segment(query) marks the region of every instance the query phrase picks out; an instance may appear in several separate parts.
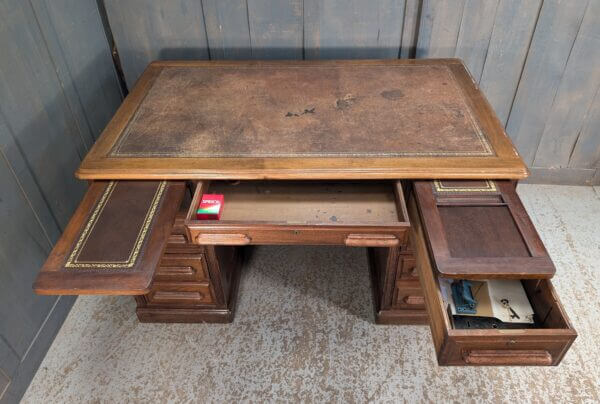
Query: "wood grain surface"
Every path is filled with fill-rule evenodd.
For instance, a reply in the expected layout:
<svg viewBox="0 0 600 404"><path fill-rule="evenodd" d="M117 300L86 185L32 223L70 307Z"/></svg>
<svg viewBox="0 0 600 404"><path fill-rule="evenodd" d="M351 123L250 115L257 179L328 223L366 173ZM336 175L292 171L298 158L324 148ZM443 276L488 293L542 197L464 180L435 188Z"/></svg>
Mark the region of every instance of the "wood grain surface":
<svg viewBox="0 0 600 404"><path fill-rule="evenodd" d="M77 172L79 178L180 179L257 179L262 178L281 179L468 178L524 178L527 170L490 107L461 62L455 58L429 60L303 61L265 62L156 62L150 65Z"/></svg>

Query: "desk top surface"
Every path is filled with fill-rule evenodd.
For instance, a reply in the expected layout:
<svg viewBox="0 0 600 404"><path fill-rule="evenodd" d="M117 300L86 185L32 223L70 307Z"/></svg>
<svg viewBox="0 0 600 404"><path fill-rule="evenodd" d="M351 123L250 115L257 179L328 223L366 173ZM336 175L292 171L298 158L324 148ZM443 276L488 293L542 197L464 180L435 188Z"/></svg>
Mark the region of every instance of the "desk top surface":
<svg viewBox="0 0 600 404"><path fill-rule="evenodd" d="M421 178L523 178L527 170L488 104L460 61L453 59L428 60L255 62L155 62L148 67L79 168L77 176L89 179L150 179L272 178L319 179Z"/></svg>

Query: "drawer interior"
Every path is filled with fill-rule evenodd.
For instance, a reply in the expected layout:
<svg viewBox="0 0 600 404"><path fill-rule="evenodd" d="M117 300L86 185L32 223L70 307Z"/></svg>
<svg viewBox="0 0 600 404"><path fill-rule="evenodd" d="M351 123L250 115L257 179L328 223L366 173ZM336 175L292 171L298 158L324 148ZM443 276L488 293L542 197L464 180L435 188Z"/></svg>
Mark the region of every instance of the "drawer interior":
<svg viewBox="0 0 600 404"><path fill-rule="evenodd" d="M504 329L571 329L570 325L559 301L549 280L539 280L528 279L520 281L534 312L533 323L518 323L502 324L498 322L481 321L478 317L463 316L457 317L451 313L449 298L445 293L441 293L442 298L443 310L448 316L449 323L452 329L461 330Z"/></svg>
<svg viewBox="0 0 600 404"><path fill-rule="evenodd" d="M399 182L387 181L354 182L344 181L330 182L324 181L215 181L199 183L187 219L195 219L195 210L203 193L224 195L224 206L219 222L259 222L298 224L325 224L334 225L357 224L396 224L408 221L404 201L399 201ZM202 220L207 223L212 221Z"/></svg>

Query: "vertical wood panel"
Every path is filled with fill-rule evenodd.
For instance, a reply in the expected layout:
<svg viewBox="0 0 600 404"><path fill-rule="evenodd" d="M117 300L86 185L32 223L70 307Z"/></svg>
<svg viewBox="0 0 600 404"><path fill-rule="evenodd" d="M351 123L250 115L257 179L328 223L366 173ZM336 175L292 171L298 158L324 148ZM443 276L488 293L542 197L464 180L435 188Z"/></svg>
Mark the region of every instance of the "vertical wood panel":
<svg viewBox="0 0 600 404"><path fill-rule="evenodd" d="M60 235L61 231L60 225L54 216L50 206L43 194L31 170L30 170L26 159L9 129L2 114L0 112L0 154L4 155L11 169L19 180L19 184L22 188L32 206L34 212L41 224L48 238L51 242L55 242Z"/></svg>
<svg viewBox="0 0 600 404"><path fill-rule="evenodd" d="M454 56L466 0L423 0L423 6L416 54L416 58L452 57Z"/></svg>
<svg viewBox="0 0 600 404"><path fill-rule="evenodd" d="M303 55L303 0L248 0L248 15L252 52L253 57L259 59L302 59Z"/></svg>
<svg viewBox="0 0 600 404"><path fill-rule="evenodd" d="M74 178L73 174L86 150L74 116L56 74L55 68L40 32L32 9L25 3L14 0L0 2L0 52L4 57L0 58L0 114L4 120L4 131L10 135L3 135L2 145L14 147L5 151L22 155L23 169L28 170L36 186L40 188L45 201L60 227L64 228L83 193L86 187L85 183Z"/></svg>
<svg viewBox="0 0 600 404"><path fill-rule="evenodd" d="M1 334L0 337L0 370L3 371L6 376L12 377L18 368L20 361L20 359L16 353L4 338ZM2 398L2 388L0 385L0 398Z"/></svg>
<svg viewBox="0 0 600 404"><path fill-rule="evenodd" d="M585 118L600 85L600 0L590 0L587 10L578 32L552 106L546 122L540 143L537 150L534 165L544 167L567 167L570 156L584 123Z"/></svg>
<svg viewBox="0 0 600 404"><path fill-rule="evenodd" d="M0 398L1 398L5 391L9 386L11 381L9 377L4 372L1 367L0 370Z"/></svg>
<svg viewBox="0 0 600 404"><path fill-rule="evenodd" d="M33 295L31 287L38 270L44 262L51 248L51 244L45 235L31 208L9 166L4 154L0 154L0 216L2 220L2 229L0 233L0 268L5 269L0 272L0 295L4 304L0 304L0 333L18 356L22 359L57 297L46 297ZM19 270L8 270L14 268Z"/></svg>
<svg viewBox="0 0 600 404"><path fill-rule="evenodd" d="M120 57L127 85L130 89L151 60L162 59L208 59L207 39L200 0L179 0L157 1L133 0L104 0L108 17Z"/></svg>
<svg viewBox="0 0 600 404"><path fill-rule="evenodd" d="M248 6L246 0L230 0L226 1L218 0L203 0L202 4L207 36L211 59L252 59L252 54L250 36L250 31L248 17Z"/></svg>
<svg viewBox="0 0 600 404"><path fill-rule="evenodd" d="M405 7L403 27L402 34L400 56L402 58L414 58L416 53L417 41L421 15L422 3L423 0L405 0Z"/></svg>
<svg viewBox="0 0 600 404"><path fill-rule="evenodd" d="M462 59L476 82L479 82L487 53L498 4L498 0L466 0L454 56Z"/></svg>
<svg viewBox="0 0 600 404"><path fill-rule="evenodd" d="M549 113L568 59L572 47L584 14L588 0L547 0L543 3L522 76L508 121L507 129L521 155L527 164L532 164Z"/></svg>
<svg viewBox="0 0 600 404"><path fill-rule="evenodd" d="M44 37L57 68L57 72L81 131L89 138L89 146L98 137L120 104L122 98L112 59L97 6L96 0L31 0L37 19L41 26Z"/></svg>
<svg viewBox="0 0 600 404"><path fill-rule="evenodd" d="M56 73L60 80L62 85L65 97L68 103L76 123L78 131L83 140L84 148L83 153L87 152L93 143L94 139L91 129L87 122L82 106L78 101L78 97L73 85L70 82L69 68L58 40L58 34L55 30L47 8L45 0L30 0L29 2L33 8L35 16L47 47L50 54L55 56L52 60L55 67ZM77 4L84 5L85 0ZM76 13L77 8L73 9Z"/></svg>
<svg viewBox="0 0 600 404"><path fill-rule="evenodd" d="M369 2L357 0L304 0L304 35L305 57L309 59L317 59L380 58L397 58L399 54L404 12L404 0L374 0Z"/></svg>
<svg viewBox="0 0 600 404"><path fill-rule="evenodd" d="M518 85L536 23L542 0L501 0L498 7L480 82L480 87L490 102L501 122L506 124L510 110Z"/></svg>
<svg viewBox="0 0 600 404"><path fill-rule="evenodd" d="M587 168L600 168L600 88L596 93L595 98L588 112L577 142L573 150L569 164L570 167Z"/></svg>

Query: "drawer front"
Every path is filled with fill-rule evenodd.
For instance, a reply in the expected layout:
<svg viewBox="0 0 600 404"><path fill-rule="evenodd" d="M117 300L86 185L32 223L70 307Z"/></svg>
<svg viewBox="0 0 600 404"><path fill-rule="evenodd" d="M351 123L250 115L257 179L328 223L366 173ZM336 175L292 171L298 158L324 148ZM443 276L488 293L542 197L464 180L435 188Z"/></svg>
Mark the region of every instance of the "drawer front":
<svg viewBox="0 0 600 404"><path fill-rule="evenodd" d="M167 245L165 251L167 253L194 254L204 253L203 247L190 241L185 224L186 211L181 211L177 213L170 235L167 241Z"/></svg>
<svg viewBox="0 0 600 404"><path fill-rule="evenodd" d="M416 268L416 261L413 255L401 255L399 261L399 265L398 270L399 268L398 277L400 279L411 279L418 280L418 272Z"/></svg>
<svg viewBox="0 0 600 404"><path fill-rule="evenodd" d="M170 247L176 247L187 244L188 243L187 238L185 235L179 234L171 234L168 239L167 242L167 246Z"/></svg>
<svg viewBox="0 0 600 404"><path fill-rule="evenodd" d="M204 248L200 245L193 243L188 243L187 241L184 243L176 243L172 242L173 240L173 235L171 235L165 249L165 253L174 254L201 254L205 253Z"/></svg>
<svg viewBox="0 0 600 404"><path fill-rule="evenodd" d="M162 258L158 268L155 274L155 281L180 281L184 282L195 281L208 281L209 277L205 255L201 253L199 254L181 254L165 253Z"/></svg>
<svg viewBox="0 0 600 404"><path fill-rule="evenodd" d="M198 183L186 220L189 240L200 245L245 245L258 244L341 245L361 247L402 247L406 245L409 227L402 187L399 181L381 182L345 183L313 182L309 183L293 182L247 182L232 184L218 182L211 184L204 182ZM220 220L196 220L195 211L204 192L224 194L224 204Z"/></svg>
<svg viewBox="0 0 600 404"><path fill-rule="evenodd" d="M187 283L168 283L155 282L150 293L146 297L149 306L154 305L168 305L172 306L181 305L200 305L213 304L214 300L210 285L207 283L197 283L193 284Z"/></svg>
<svg viewBox="0 0 600 404"><path fill-rule="evenodd" d="M258 245L262 244L279 245L343 245L355 247L394 247L403 244L408 236L408 226L395 228L359 226L355 227L339 226L314 226L292 225L224 225L216 224L214 225L197 225L190 228L191 240L200 245Z"/></svg>
<svg viewBox="0 0 600 404"><path fill-rule="evenodd" d="M547 366L558 365L571 344L573 339L568 335L560 335L555 332L542 330L535 332L519 334L490 335L475 337L466 332L462 335L455 333L449 341L449 344L438 359L441 365L468 365L491 366L514 366L518 365L529 366ZM519 331L517 330L502 330L506 331Z"/></svg>
<svg viewBox="0 0 600 404"><path fill-rule="evenodd" d="M577 336L549 280L526 280L522 281L536 315L541 323L540 328L522 329L454 329L448 306L442 295L438 275L433 268L434 263L433 256L426 242L422 223L415 200L411 197L408 207L412 225L411 238L415 251L418 271L426 308L430 319L430 326L439 365L557 365Z"/></svg>
<svg viewBox="0 0 600 404"><path fill-rule="evenodd" d="M403 309L424 310L425 306L424 297L418 280L397 280L392 307L398 309Z"/></svg>

